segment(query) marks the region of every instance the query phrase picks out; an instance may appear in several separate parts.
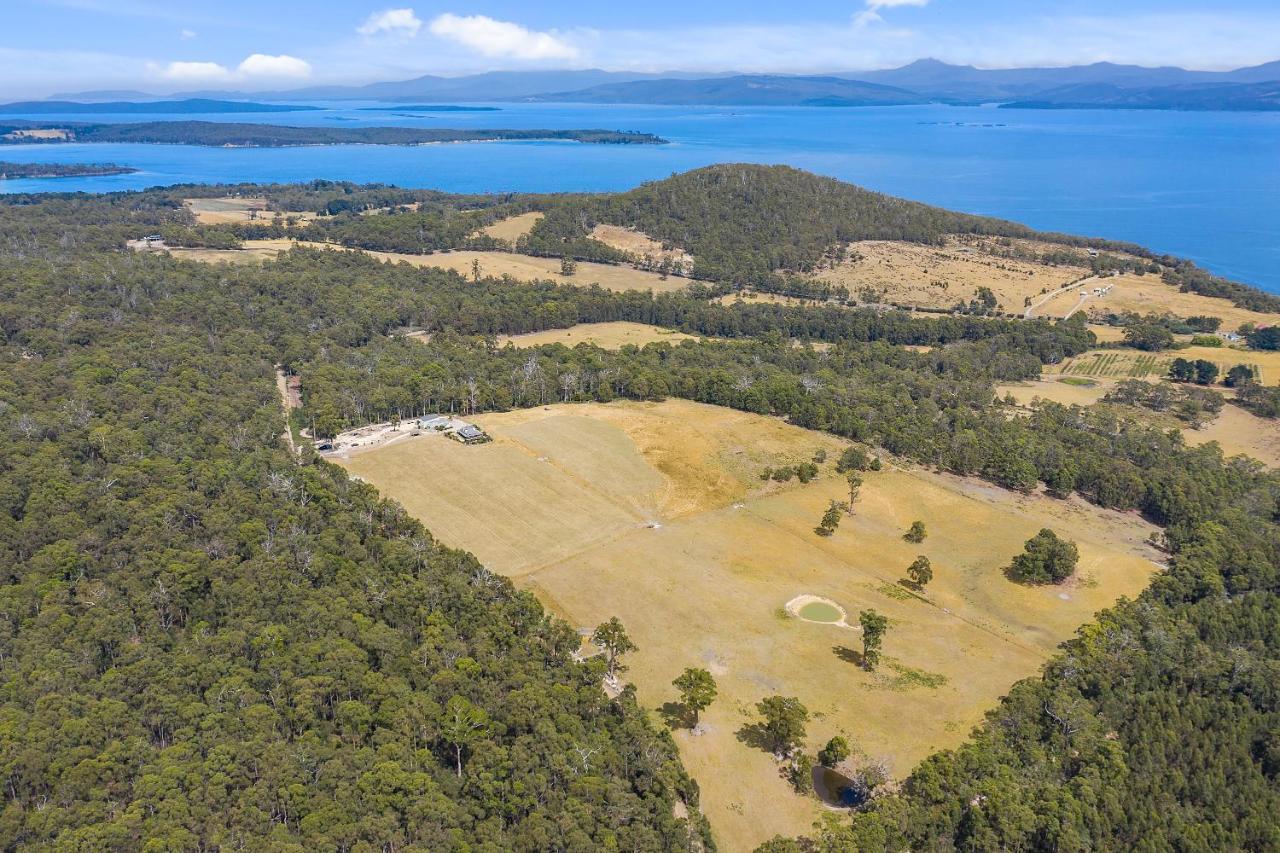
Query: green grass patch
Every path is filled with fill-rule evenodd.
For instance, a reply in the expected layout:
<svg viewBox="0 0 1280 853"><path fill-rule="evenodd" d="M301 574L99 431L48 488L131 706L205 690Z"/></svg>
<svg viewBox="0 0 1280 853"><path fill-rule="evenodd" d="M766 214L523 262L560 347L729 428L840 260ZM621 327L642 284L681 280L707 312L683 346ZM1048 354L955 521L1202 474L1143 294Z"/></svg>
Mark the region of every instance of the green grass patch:
<svg viewBox="0 0 1280 853"><path fill-rule="evenodd" d="M885 583L878 586L871 587L877 591L887 597L901 601L909 600L917 597L910 591L897 584Z"/></svg>
<svg viewBox="0 0 1280 853"><path fill-rule="evenodd" d="M1058 381L1064 384L1081 387L1094 387L1098 384L1093 380L1078 377L1068 376L1066 377L1061 377Z"/></svg>
<svg viewBox="0 0 1280 853"><path fill-rule="evenodd" d="M891 676L884 676L883 683L887 689L897 691L904 691L917 688L937 689L947 684L948 680L947 676L913 668L893 659L885 659L885 667L895 673Z"/></svg>

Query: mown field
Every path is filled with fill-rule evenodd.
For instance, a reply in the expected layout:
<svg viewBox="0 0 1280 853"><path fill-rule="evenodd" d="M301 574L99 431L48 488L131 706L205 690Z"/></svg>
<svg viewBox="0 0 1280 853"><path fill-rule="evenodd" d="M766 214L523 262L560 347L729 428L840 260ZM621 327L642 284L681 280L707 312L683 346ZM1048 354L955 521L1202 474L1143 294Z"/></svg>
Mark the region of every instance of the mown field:
<svg viewBox="0 0 1280 853"><path fill-rule="evenodd" d="M832 461L844 445L840 440L761 416L675 400L659 404L560 405L475 418L496 441L470 448L430 435L354 455L340 463L403 504L445 543L473 550L488 567L511 576L576 626L587 628L617 614L640 648L627 659L642 702L660 718L677 696L670 682L686 666L706 666L720 683L720 697L704 716L707 732L697 738L681 727L674 733L723 850L748 850L775 833L803 833L823 809L817 800L794 795L771 755L744 741L744 726L755 721L754 703L773 692L800 697L813 714L806 745L813 751L835 733L847 734L865 760L884 760L898 777L936 749L956 746L1015 680L1031 674L1091 613L1143 588L1155 566L1143 541L1153 528L1135 517L1036 496L1019 496L970 480L902 468L869 473L855 512L829 540L812 532L828 501L844 496L845 485L828 460L820 477L807 485L761 482L760 469L808 460L822 449ZM1078 543L1082 555L1078 577L1062 587L1026 588L1008 582L1001 569L1029 536L1046 525ZM805 593L829 597L852 615L869 606L891 618L881 670L870 674L854 663L861 644L856 630L799 621L784 614L786 601ZM917 553L930 556L937 576L922 600L897 583ZM925 521L930 537L919 546L904 542L900 535L916 519Z"/></svg>

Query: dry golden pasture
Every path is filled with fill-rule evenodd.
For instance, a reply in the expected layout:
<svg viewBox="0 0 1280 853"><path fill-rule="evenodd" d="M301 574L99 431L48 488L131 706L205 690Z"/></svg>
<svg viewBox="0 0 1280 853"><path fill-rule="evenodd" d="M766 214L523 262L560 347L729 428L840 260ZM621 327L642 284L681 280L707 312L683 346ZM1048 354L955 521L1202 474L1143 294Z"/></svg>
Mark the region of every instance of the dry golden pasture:
<svg viewBox="0 0 1280 853"><path fill-rule="evenodd" d="M659 292L677 291L687 285L687 280L675 277L664 279L657 274L638 270L630 267L579 261L574 276L561 276L561 260L500 252L470 251L454 251L423 255L414 255L374 252L368 253L377 257L397 261L405 261L418 266L442 267L470 276L473 261L479 261L482 275L500 277L505 275L519 281L548 280L579 286L598 285L611 291L644 290Z"/></svg>
<svg viewBox="0 0 1280 853"><path fill-rule="evenodd" d="M616 225L598 224L588 236L617 250L628 253L638 259L649 257L656 262L667 260L685 269L691 269L695 260L691 255L680 249L665 249L661 243L653 239L646 234L635 229Z"/></svg>
<svg viewBox="0 0 1280 853"><path fill-rule="evenodd" d="M1089 385L1076 384L1081 381L1079 377L1066 377L1045 374L1041 379L1015 383L1001 384L996 386L996 396L1003 399L1007 395L1012 395L1019 405L1028 406L1036 398L1069 406L1074 405L1087 406L1099 402L1114 385L1115 380L1097 379L1083 380L1093 383ZM1062 382L1064 378L1075 380L1071 382Z"/></svg>
<svg viewBox="0 0 1280 853"><path fill-rule="evenodd" d="M71 132L66 129L50 128L40 128L30 129L19 128L10 131L3 135L5 139L14 140L30 139L67 141L72 138Z"/></svg>
<svg viewBox="0 0 1280 853"><path fill-rule="evenodd" d="M262 197L224 197L222 198L196 198L184 199L184 203L195 216L198 223L207 225L249 222L256 219L269 222L275 213L267 209L267 200ZM313 212L287 214L302 221L316 218Z"/></svg>
<svg viewBox="0 0 1280 853"><path fill-rule="evenodd" d="M521 237L527 235L544 216L542 212L530 212L505 218L480 228L479 232L491 237L509 242L513 245Z"/></svg>
<svg viewBox="0 0 1280 853"><path fill-rule="evenodd" d="M771 756L738 738L760 699L774 693L797 696L812 712L806 746L812 752L834 734L844 732L866 757L885 760L899 778L934 750L956 746L1017 679L1034 675L1059 644L1097 610L1141 590L1156 567L1143 541L1153 528L1133 516L1103 511L1080 502L1016 495L973 481L906 468L869 472L854 514L827 540L812 531L828 502L846 493L831 463L845 443L831 436L796 428L776 419L675 400L657 404L562 405L474 418L496 440L470 448L430 435L354 454L340 463L402 503L445 543L473 551L486 565L515 579L573 625L586 628L618 615L640 649L626 659L641 702L661 720L660 708L677 699L671 680L689 665L709 668L719 682L719 698L703 716L706 733L674 732L685 763L702 788L702 804L723 850L746 851L773 835L805 832L824 807L792 792ZM1046 525L1078 543L1082 557L1078 577L1062 587L1026 588L1007 581L1000 570L1032 534ZM786 615L783 605L801 593L829 597L855 617L871 607L891 618L881 670L870 674L853 662L861 645L856 629L804 622ZM821 476L810 484L761 482L761 468L807 461L820 448L829 454ZM917 554L929 555L936 573L925 601L896 583ZM924 521L930 536L919 546L902 541L902 533L916 519Z"/></svg>
<svg viewBox="0 0 1280 853"><path fill-rule="evenodd" d="M844 260L815 274L819 280L844 285L857 297L859 288L868 286L884 293L884 301L913 306L947 308L974 298L980 285L991 288L1004 312L1023 313L1027 298L1034 304L1042 297L1091 274L1085 265L1053 265L1001 257L1002 240L952 235L942 247L892 241L861 241L850 244ZM1234 329L1246 322L1264 324L1280 322L1280 314L1267 314L1236 307L1229 300L1182 292L1156 275L1125 275L1090 280L1087 287L1112 286L1105 296L1087 298L1080 309L1088 316L1099 317L1108 313L1173 314L1181 317L1205 315L1222 318L1224 329ZM1079 291L1073 288L1036 307L1035 316L1063 317L1081 305ZM1015 240L1011 244L1038 254L1059 251L1063 248L1038 241Z"/></svg>
<svg viewBox="0 0 1280 853"><path fill-rule="evenodd" d="M1157 275L1138 275L1126 274L1092 281L1089 286L1111 286L1105 296L1088 298L1082 309L1087 316L1096 317L1107 313L1172 314L1181 317L1204 315L1221 318L1223 330L1233 330L1246 322L1261 325L1280 323L1280 314L1270 314L1239 308L1226 299L1182 292L1176 287L1166 283ZM1079 296L1074 289L1053 299L1036 310L1037 316L1061 316L1076 306Z"/></svg>
<svg viewBox="0 0 1280 853"><path fill-rule="evenodd" d="M369 255L384 260L408 263L417 266L450 269L469 277L472 273L474 262L479 262L482 276L509 276L516 281L550 280L560 283L582 286L596 284L611 291L645 290L664 292L679 290L687 284L686 280L673 277L664 280L658 274L641 271L628 267L579 261L574 276L561 276L561 260L494 251L451 251L424 255L371 251L365 251Z"/></svg>
<svg viewBox="0 0 1280 853"><path fill-rule="evenodd" d="M1216 441L1227 456L1244 454L1258 460L1270 467L1280 467L1280 422L1273 419L1260 418L1235 405L1227 404L1215 420L1199 429L1183 429L1183 435L1188 444L1195 445Z"/></svg>
<svg viewBox="0 0 1280 853"><path fill-rule="evenodd" d="M296 243L287 239L244 240L242 249L213 249L194 247L168 247L167 252L176 258L207 263L223 263L240 264L259 263L277 258L281 252L287 251Z"/></svg>
<svg viewBox="0 0 1280 853"><path fill-rule="evenodd" d="M771 293L746 290L731 293L716 297L713 301L723 305L730 305L740 302L748 304L766 304L792 306L813 306L826 304L826 300L807 299Z"/></svg>
<svg viewBox="0 0 1280 853"><path fill-rule="evenodd" d="M948 308L976 297L978 286L989 286L999 301L1002 311L1022 313L1025 299L1053 291L1090 273L1082 266L1056 266L997 257L987 252L987 242L951 237L943 247L893 241L861 241L850 244L844 261L815 275L819 280L845 286L856 297L860 288L869 287L884 293L883 301L923 307Z"/></svg>
<svg viewBox="0 0 1280 853"><path fill-rule="evenodd" d="M1245 364L1254 367L1259 383L1270 385L1280 384L1280 352L1218 347L1193 346L1154 353L1127 348L1091 350L1069 359L1058 368L1063 375L1094 379L1135 378L1153 380L1165 377L1172 361L1179 357L1191 360L1203 359L1215 363L1223 376L1232 365Z"/></svg>
<svg viewBox="0 0 1280 853"><path fill-rule="evenodd" d="M1093 332L1099 343L1117 343L1123 340L1125 330L1121 327L1101 324L1088 324L1089 330Z"/></svg>
<svg viewBox="0 0 1280 853"><path fill-rule="evenodd" d="M511 344L517 347L531 347L554 343L560 343L570 347L580 343L589 343L604 349L618 349L629 344L640 346L656 342L666 342L677 344L684 340L698 340L696 336L677 331L646 324L624 321L580 324L566 329L551 329L527 334L498 336L499 345Z"/></svg>
<svg viewBox="0 0 1280 853"><path fill-rule="evenodd" d="M473 263L478 260L482 276L508 276L517 281L547 280L578 286L598 285L611 291L644 290L658 292L671 292L683 288L689 281L676 277L662 278L659 274L639 270L629 267L579 261L575 275L562 276L560 259L537 257L497 251L455 251L421 255L346 248L338 245L285 239L244 240L242 249L169 249L173 255L208 262L256 262L272 258L294 246L363 252L381 260L408 263L415 266L450 269L470 277Z"/></svg>

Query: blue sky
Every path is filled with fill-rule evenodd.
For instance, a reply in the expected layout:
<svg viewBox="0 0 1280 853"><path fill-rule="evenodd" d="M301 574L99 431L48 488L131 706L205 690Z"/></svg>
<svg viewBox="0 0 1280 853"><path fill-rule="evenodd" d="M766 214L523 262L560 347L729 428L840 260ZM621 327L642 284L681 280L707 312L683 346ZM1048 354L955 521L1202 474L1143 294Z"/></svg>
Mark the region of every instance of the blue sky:
<svg viewBox="0 0 1280 853"><path fill-rule="evenodd" d="M882 0L758 2L650 0L640 3L509 2L370 2L351 0L4 0L4 30L0 34L0 96L43 96L62 89L135 88L159 92L212 87L250 90L322 83L400 79L428 73L450 75L497 69L589 67L638 70L844 71L893 66L926 56L982 66L1056 65L1108 61L1214 69L1254 64L1280 58L1280 4L1273 0L1047 0Z"/></svg>

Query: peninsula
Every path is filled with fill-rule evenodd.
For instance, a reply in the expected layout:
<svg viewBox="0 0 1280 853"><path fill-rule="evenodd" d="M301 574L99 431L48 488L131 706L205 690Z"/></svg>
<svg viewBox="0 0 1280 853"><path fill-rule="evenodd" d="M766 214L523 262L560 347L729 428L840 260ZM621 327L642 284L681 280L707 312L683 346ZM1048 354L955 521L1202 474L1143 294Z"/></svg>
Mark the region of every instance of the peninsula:
<svg viewBox="0 0 1280 853"><path fill-rule="evenodd" d="M295 126L245 123L182 121L131 123L60 123L12 121L0 123L0 144L88 142L200 145L226 147L277 147L350 144L415 145L434 143L483 141L572 141L597 144L664 144L666 140L653 134L599 129L456 129L389 127L352 128L348 127Z"/></svg>

